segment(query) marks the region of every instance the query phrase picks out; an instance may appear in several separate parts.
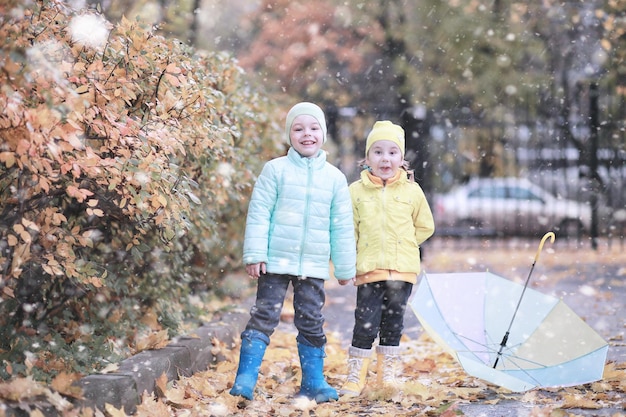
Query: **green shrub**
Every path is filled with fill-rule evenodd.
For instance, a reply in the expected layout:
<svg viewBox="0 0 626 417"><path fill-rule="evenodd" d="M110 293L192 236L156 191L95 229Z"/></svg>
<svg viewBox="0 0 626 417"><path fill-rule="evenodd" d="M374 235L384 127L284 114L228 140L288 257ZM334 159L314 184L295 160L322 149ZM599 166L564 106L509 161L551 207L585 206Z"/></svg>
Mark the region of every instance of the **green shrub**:
<svg viewBox="0 0 626 417"><path fill-rule="evenodd" d="M246 84L243 72L227 54L199 53L177 41L157 36L136 22L124 20L113 27L96 13L76 13L59 2L38 2L31 10L15 9L0 18L0 249L0 373L3 378L29 374L43 380L61 372L88 373L141 348L157 347L140 339L150 332L177 331L184 315L186 300L194 286L216 291L221 271L237 267L248 195L261 164L281 146L273 107L256 89ZM90 37L80 36L83 25L89 25Z"/></svg>

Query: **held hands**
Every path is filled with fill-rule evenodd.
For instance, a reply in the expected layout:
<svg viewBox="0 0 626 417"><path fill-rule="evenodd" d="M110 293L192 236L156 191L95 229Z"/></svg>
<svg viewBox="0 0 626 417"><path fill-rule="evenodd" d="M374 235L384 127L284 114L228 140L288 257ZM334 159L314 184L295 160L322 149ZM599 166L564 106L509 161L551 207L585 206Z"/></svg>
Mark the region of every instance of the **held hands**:
<svg viewBox="0 0 626 417"><path fill-rule="evenodd" d="M346 280L338 280L339 284L342 286L348 285L349 283L353 283L351 284L356 285L356 280L353 276L353 278Z"/></svg>
<svg viewBox="0 0 626 417"><path fill-rule="evenodd" d="M266 272L266 264L263 262L258 262L260 263L250 264L246 265L246 272L250 278L254 279L258 279L259 278L261 274L265 274Z"/></svg>

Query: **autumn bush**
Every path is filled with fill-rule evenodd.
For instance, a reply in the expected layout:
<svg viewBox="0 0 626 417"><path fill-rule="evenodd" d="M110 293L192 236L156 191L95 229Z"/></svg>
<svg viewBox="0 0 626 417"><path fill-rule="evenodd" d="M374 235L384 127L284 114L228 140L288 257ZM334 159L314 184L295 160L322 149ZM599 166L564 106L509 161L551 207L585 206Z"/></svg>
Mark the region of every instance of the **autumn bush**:
<svg viewBox="0 0 626 417"><path fill-rule="evenodd" d="M249 83L235 61L225 54L195 51L181 42L164 38L138 23L124 19L114 26L93 11L74 11L58 0L32 3L29 8L0 6L0 269L0 374L4 379L27 375L43 381L61 373L86 374L149 345L145 335L176 331L191 308L186 301L194 286L218 293L221 271L238 267L240 239L248 194L259 166L282 145L271 101Z"/></svg>

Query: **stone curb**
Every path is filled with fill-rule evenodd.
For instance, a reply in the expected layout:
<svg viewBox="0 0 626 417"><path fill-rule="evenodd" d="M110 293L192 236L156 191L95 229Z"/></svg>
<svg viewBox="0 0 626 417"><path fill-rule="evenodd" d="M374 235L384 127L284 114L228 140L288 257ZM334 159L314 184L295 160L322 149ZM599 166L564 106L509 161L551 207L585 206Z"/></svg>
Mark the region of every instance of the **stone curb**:
<svg viewBox="0 0 626 417"><path fill-rule="evenodd" d="M213 354L213 340L216 339L230 346L242 331L249 317L249 312L230 312L224 314L216 320L200 327L191 334L177 337L164 348L144 351L121 362L117 371L105 374L95 374L84 377L76 383L83 391L83 399L74 402L75 407L96 408L104 412L106 403L118 409L123 408L127 414L135 413L145 391L150 394L154 392L157 378L166 373L168 381L178 380L180 376L190 376L195 373L208 369L209 365L219 361L220 357ZM38 409L46 417L57 417L59 412L48 404L30 404L29 408L22 405L11 407L0 406L0 412L4 411L6 417L15 417L28 416L33 409Z"/></svg>
<svg viewBox="0 0 626 417"><path fill-rule="evenodd" d="M117 371L110 374L98 374L88 376L80 380L79 384L83 390L84 400L76 405L104 410L105 404L109 403L119 409L122 405L126 413L130 414L134 413L143 393L153 393L155 389L155 382L162 374L166 374L169 381L177 380L180 376L191 376L193 373L206 370L210 364L217 362L219 358L212 353L213 347L212 341L215 338L228 345L234 342L235 337L240 334L248 319L249 313L227 313L217 321L199 327L193 334L179 337L162 349L145 351L121 362Z"/></svg>

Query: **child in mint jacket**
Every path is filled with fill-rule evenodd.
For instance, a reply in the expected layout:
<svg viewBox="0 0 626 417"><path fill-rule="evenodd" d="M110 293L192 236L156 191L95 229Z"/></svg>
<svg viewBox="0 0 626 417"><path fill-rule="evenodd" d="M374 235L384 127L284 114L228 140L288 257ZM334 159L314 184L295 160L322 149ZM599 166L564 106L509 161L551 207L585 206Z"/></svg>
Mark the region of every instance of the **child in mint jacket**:
<svg viewBox="0 0 626 417"><path fill-rule="evenodd" d="M251 317L241 336L242 342L237 375L230 394L252 400L258 372L271 335L278 324L288 286L293 285L295 317L294 323L298 331L297 342L302 371L300 394L321 403L338 399L337 391L327 383L323 374L325 335L323 328L324 320L322 309L325 302L324 282L330 278L330 261L332 261L335 276L343 286L355 277L356 255L352 207L346 177L341 171L326 161L326 153L321 149L326 139L326 125L323 111L314 103L300 102L287 113L285 130L290 147L286 156L279 157L266 163L254 187L247 215L243 255L246 271L251 278L258 279L256 301L250 312Z"/></svg>

